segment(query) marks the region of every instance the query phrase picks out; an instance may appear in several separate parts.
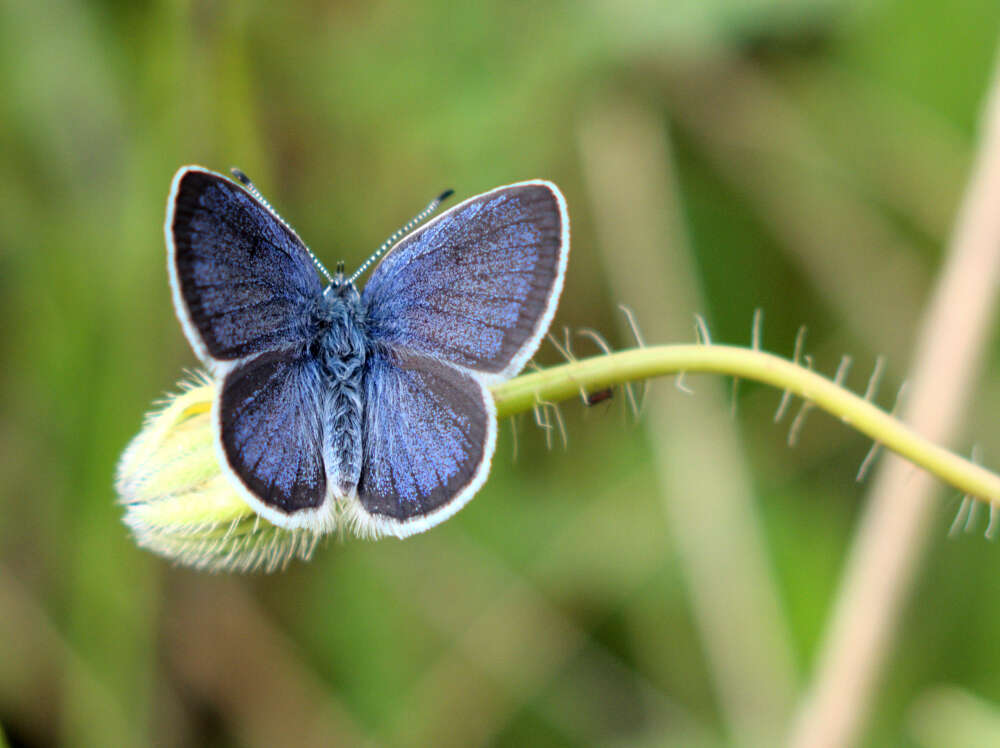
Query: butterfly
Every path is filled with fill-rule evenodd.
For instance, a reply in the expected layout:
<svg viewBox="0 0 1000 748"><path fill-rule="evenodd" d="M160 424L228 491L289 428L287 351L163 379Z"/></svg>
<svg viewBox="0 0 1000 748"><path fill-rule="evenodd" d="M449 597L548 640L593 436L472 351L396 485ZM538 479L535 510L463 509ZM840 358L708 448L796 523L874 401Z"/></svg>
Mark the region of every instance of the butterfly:
<svg viewBox="0 0 1000 748"><path fill-rule="evenodd" d="M220 383L211 409L215 446L221 469L250 508L278 527L326 532L345 524L362 536L409 536L438 524L464 506L485 482L496 445L497 417L488 387L516 375L536 350L554 315L563 284L569 254L569 224L565 200L554 183L536 180L502 186L462 202L392 242L438 206L436 200L348 278L340 265L332 276L243 174L234 170L236 181L198 166L184 166L172 181L165 224L169 278L176 312L191 347ZM387 247L362 291L354 284L358 276Z"/></svg>

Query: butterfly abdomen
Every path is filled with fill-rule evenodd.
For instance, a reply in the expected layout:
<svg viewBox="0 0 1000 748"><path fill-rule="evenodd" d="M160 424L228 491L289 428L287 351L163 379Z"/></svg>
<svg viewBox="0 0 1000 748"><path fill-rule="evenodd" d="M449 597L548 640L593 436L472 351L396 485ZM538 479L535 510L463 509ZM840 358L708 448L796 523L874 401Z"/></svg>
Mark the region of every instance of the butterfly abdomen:
<svg viewBox="0 0 1000 748"><path fill-rule="evenodd" d="M331 388L328 411L329 421L327 428L327 472L329 482L339 497L346 497L353 493L360 478L362 454L361 437L362 432L361 369L352 369L350 378L336 381Z"/></svg>

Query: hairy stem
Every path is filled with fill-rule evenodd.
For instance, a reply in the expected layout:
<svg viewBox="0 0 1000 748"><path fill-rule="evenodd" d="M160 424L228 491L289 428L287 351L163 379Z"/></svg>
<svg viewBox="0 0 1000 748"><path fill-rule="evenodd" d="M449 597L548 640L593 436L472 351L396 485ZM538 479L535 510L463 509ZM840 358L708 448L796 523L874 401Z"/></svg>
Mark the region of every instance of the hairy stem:
<svg viewBox="0 0 1000 748"><path fill-rule="evenodd" d="M836 417L916 465L922 467L962 493L990 502L1000 502L1000 476L931 442L870 402L812 371L772 354L740 347L714 345L669 345L645 347L573 362L517 377L493 389L499 415L503 416L529 410L538 403L561 400L577 396L582 389L588 391L636 380L684 372L716 373L754 380L788 391Z"/></svg>

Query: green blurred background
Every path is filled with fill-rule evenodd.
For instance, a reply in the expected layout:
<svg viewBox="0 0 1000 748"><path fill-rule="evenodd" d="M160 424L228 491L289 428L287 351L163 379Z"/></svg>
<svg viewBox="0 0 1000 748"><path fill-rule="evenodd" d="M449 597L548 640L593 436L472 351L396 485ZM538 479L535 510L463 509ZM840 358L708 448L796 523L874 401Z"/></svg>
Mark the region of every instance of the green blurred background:
<svg viewBox="0 0 1000 748"><path fill-rule="evenodd" d="M121 522L111 483L116 460L150 406L196 363L175 318L165 275L162 224L169 179L181 164L242 168L327 264L354 266L433 195L451 186L460 198L515 180L544 176L563 187L573 222L573 253L555 329L593 327L618 348L635 344L616 305L635 307L649 342L690 342L694 314L703 314L716 341L748 344L754 309L764 309L764 347L790 356L798 326L806 324L815 368L831 374L845 352L855 359L848 385L862 392L877 354L888 358L878 402L891 408L967 177L1000 26L996 0L733 0L533 2L97 2L0 0L0 724L11 746L537 745L708 746L760 744L731 713L734 691L761 698L761 735L780 734L810 676L868 485L853 481L870 443L823 413L812 413L794 449L785 444L791 418L771 422L781 393L744 383L731 416L724 380L690 377L696 400L717 401L737 449L707 455L715 473L735 476L753 511L732 529L742 540L719 542L713 528L730 518L705 510L696 534L672 521L691 488L664 498L648 415L632 418L623 392L600 406L562 405L568 448L524 415L502 434L490 481L469 507L440 527L404 542L329 541L307 562L275 575L215 576L190 572L137 549ZM927 551L862 734L863 746L1000 745L1000 605L997 546L978 531L947 537L960 498L942 488ZM1000 465L1000 352L995 335L959 450L978 444L988 465ZM710 595L760 599L769 620L730 617L723 627L703 626L696 601ZM755 549L759 587L722 573L708 580L688 575L687 553L742 566L744 545ZM751 661L730 683L716 656L729 642ZM667 405L689 398L662 380L650 388ZM676 425L666 437L687 441L703 427L697 419ZM651 290L639 299L611 281L635 276ZM638 313L689 298L672 317ZM536 360L556 364L560 353L545 343ZM666 264L664 274L650 271L650 251ZM755 647L758 627L778 637ZM577 336L579 355L597 351Z"/></svg>

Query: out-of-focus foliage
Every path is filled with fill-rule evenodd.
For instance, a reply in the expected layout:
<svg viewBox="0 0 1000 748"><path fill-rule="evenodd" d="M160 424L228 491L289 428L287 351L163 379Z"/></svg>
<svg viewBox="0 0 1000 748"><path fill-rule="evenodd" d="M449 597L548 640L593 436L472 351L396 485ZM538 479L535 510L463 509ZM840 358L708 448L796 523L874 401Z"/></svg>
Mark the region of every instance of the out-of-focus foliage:
<svg viewBox="0 0 1000 748"><path fill-rule="evenodd" d="M650 442L619 396L593 407L564 405L567 450L525 418L503 429L491 480L472 504L443 526L404 542L331 541L310 561L273 576L213 576L172 568L132 543L111 490L115 461L150 405L195 361L174 316L165 274L162 223L169 179L181 164L242 168L326 263L354 265L444 187L466 196L513 180L545 176L564 188L573 221L573 254L555 329L593 327L618 347L632 344L606 277L606 261L645 273L628 244L598 240L594 201L602 186L587 183L585 123L624 105L661 127L696 273L670 282L700 288L714 340L747 343L754 308L766 309L765 347L790 355L797 327L806 324L815 366L832 373L842 352L855 356L849 386L863 390L876 354L890 359L879 401L890 407L912 351L912 338L962 191L1000 24L1000 6L991 0L580 2L73 2L0 2L0 706L0 724L11 745L179 746L212 745L738 745L706 660L706 638L727 636L695 625L692 595L658 491ZM945 538L958 498L942 494L932 546L889 660L864 744L937 746L998 733L994 711L999 700L1000 549L977 534ZM814 414L793 450L771 418L781 394L744 385L733 422L746 454L771 577L780 597L797 686L808 679L865 488L852 479L870 445L842 425ZM990 465L1000 465L1000 360L995 347L966 432ZM674 340L691 340L689 318L676 326ZM542 346L540 363L560 360L552 346ZM659 152L640 156L659 171ZM578 355L597 351L576 337Z"/></svg>

